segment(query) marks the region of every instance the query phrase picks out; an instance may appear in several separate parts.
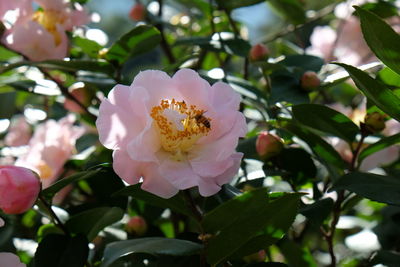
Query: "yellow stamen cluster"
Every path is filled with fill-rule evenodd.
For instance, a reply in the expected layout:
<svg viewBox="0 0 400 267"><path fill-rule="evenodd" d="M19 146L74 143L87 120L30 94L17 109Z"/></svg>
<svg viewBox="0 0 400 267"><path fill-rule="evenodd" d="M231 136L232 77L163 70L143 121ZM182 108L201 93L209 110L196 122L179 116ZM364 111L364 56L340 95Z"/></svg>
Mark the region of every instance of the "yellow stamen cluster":
<svg viewBox="0 0 400 267"><path fill-rule="evenodd" d="M159 133L161 144L164 150L172 153L174 159L178 161L182 160L185 153L187 153L200 138L207 135L211 129L210 124L205 125L204 121L211 121L211 119L202 114L206 111L198 109L194 104L189 106L183 101L177 101L174 99L170 100L161 100L160 105L153 107L150 114L154 121ZM166 116L166 111L174 111L179 118L178 124Z"/></svg>
<svg viewBox="0 0 400 267"><path fill-rule="evenodd" d="M42 161L35 167L38 169L40 178L43 179L47 179L52 177L53 175L53 171L49 165L43 161Z"/></svg>
<svg viewBox="0 0 400 267"><path fill-rule="evenodd" d="M49 10L45 9L47 10L40 10L35 12L32 19L42 25L45 29L53 35L55 44L58 45L62 42L62 38L57 30L56 26L57 24L61 24L65 21L65 17L61 12L53 10Z"/></svg>

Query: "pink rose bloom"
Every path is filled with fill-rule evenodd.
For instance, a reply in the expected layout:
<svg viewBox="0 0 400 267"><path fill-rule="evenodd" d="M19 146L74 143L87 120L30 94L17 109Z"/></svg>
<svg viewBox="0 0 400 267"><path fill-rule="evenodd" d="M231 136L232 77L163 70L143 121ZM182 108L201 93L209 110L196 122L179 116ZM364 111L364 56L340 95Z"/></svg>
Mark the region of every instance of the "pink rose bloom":
<svg viewBox="0 0 400 267"><path fill-rule="evenodd" d="M10 27L6 31L2 38L2 42L12 49L23 54L33 61L38 61L50 59L62 59L67 56L68 50L68 38L65 31L71 31L74 26L80 26L88 21L88 16L80 5L75 4L76 9L71 9L69 1L57 0L37 0L33 2L32 0L21 0L16 2L14 8L18 10L19 15L15 23ZM42 8L35 11L32 7L33 3L37 4ZM10 0L0 0L0 2L8 1Z"/></svg>
<svg viewBox="0 0 400 267"><path fill-rule="evenodd" d="M243 114L237 111L241 100L240 96L227 84L218 82L211 86L195 72L189 69L181 69L172 78L162 71L150 70L139 73L130 86L116 85L110 92L107 98L101 102L98 119L96 123L101 143L106 147L113 150L113 167L116 173L129 184L136 184L143 178L142 189L165 198L171 197L181 190L198 186L201 196L209 196L217 193L222 185L229 182L238 171L242 154L235 151L239 138L246 134L247 128Z"/></svg>
<svg viewBox="0 0 400 267"><path fill-rule="evenodd" d="M12 253L6 252L0 252L0 260L1 266L8 267L26 267L26 265L20 262L20 260L18 256Z"/></svg>
<svg viewBox="0 0 400 267"><path fill-rule="evenodd" d="M29 125L23 116L19 116L19 117L15 119L9 129L7 134L4 139L5 144L8 146L17 147L15 146L20 146L28 144L29 141L31 136L31 130Z"/></svg>
<svg viewBox="0 0 400 267"><path fill-rule="evenodd" d="M9 214L19 214L24 212L31 208L35 203L37 198L40 191L40 181L36 174L32 171L26 168L13 166L0 166L0 208L4 213Z"/></svg>
<svg viewBox="0 0 400 267"><path fill-rule="evenodd" d="M71 156L74 152L76 140L84 133L84 129L81 127L73 125L75 118L71 115L61 119L57 122L53 120L49 120L37 126L33 136L28 145L28 153L23 155L17 159L15 165L29 168L37 172L42 182L43 188L46 188L55 181L62 170L65 163Z"/></svg>

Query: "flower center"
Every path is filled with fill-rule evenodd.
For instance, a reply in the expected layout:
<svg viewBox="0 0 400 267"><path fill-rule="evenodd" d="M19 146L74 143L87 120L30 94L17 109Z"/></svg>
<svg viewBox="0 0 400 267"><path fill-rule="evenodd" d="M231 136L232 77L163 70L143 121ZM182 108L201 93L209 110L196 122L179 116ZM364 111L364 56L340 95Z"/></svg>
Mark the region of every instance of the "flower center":
<svg viewBox="0 0 400 267"><path fill-rule="evenodd" d="M52 177L53 173L53 171L50 166L43 161L42 161L35 167L38 169L39 173L39 177L42 179L47 179Z"/></svg>
<svg viewBox="0 0 400 267"><path fill-rule="evenodd" d="M57 30L56 26L57 24L61 24L65 21L65 17L61 12L53 10L40 10L35 12L32 19L42 25L45 29L53 35L56 46L58 46L61 42L61 37Z"/></svg>
<svg viewBox="0 0 400 267"><path fill-rule="evenodd" d="M197 109L195 105L188 106L184 101L177 101L174 99L170 100L161 100L160 105L153 107L150 114L154 121L160 137L161 144L164 150L171 153L174 160L181 161L184 159L185 155L201 137L206 136L211 129L210 118L204 116L205 111L203 110Z"/></svg>

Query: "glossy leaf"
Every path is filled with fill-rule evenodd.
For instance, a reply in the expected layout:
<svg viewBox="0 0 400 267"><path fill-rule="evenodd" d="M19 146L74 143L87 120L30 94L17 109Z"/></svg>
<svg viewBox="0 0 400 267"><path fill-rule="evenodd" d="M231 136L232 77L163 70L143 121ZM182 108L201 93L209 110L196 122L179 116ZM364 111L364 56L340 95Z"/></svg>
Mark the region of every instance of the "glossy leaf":
<svg viewBox="0 0 400 267"><path fill-rule="evenodd" d="M304 91L301 87L298 79L291 73L287 71L277 71L271 75L271 86L272 86L271 90L270 103L271 105L278 102L286 102L294 104L298 104L309 103L309 99L308 92Z"/></svg>
<svg viewBox="0 0 400 267"><path fill-rule="evenodd" d="M268 1L272 6L279 13L283 16L289 21L294 24L301 24L305 22L306 18L305 13L299 1L295 0L268 0Z"/></svg>
<svg viewBox="0 0 400 267"><path fill-rule="evenodd" d="M150 237L148 238L144 238L114 242L107 245L104 254L103 261L100 267L105 267L112 266L112 263L116 261L119 258L126 255L134 253L145 253L155 255L183 256L198 254L202 249L202 245L190 241L184 240L164 238L154 237Z"/></svg>
<svg viewBox="0 0 400 267"><path fill-rule="evenodd" d="M365 39L368 45L377 57L386 65L394 71L400 74L400 52L398 48L400 45L400 36L389 25L376 15L369 11L363 9L359 7L355 7L358 15L360 19L362 31Z"/></svg>
<svg viewBox="0 0 400 267"><path fill-rule="evenodd" d="M96 208L85 211L77 214L73 216L66 222L66 226L71 232L76 233L81 233L87 236L88 240L92 241L96 237L98 233L106 227L122 219L124 212L122 209L115 207L104 207L100 208Z"/></svg>
<svg viewBox="0 0 400 267"><path fill-rule="evenodd" d="M105 59L111 62L115 61L119 64L123 64L129 57L133 57L144 53L149 51L153 49L158 45L161 40L161 36L159 31L154 27L145 25L141 25L136 27L121 37L118 41L113 44L105 55Z"/></svg>
<svg viewBox="0 0 400 267"><path fill-rule="evenodd" d="M304 125L317 130L327 133L331 134L347 141L348 142L352 142L359 131L359 128L347 117L341 113L325 106L313 104L305 104L301 105L297 105L292 108L294 118L299 122Z"/></svg>
<svg viewBox="0 0 400 267"><path fill-rule="evenodd" d="M340 63L334 63L346 69L357 86L366 96L370 100L378 107L383 111L395 119L400 121L400 98L394 94L394 92L385 87L385 85L379 82L372 78L366 73L352 66Z"/></svg>
<svg viewBox="0 0 400 267"><path fill-rule="evenodd" d="M261 188L253 191L247 192L231 200L224 203L205 215L202 223L205 231L213 236L209 241L207 248L207 259L210 264L216 264L232 256L245 254L245 255L267 247L280 239L291 225L297 212L297 208L300 194L286 194L279 198L270 201L265 188ZM252 252L246 245L251 244ZM242 248L244 253L240 252Z"/></svg>
<svg viewBox="0 0 400 267"><path fill-rule="evenodd" d="M89 251L88 242L85 236L79 235L73 237L69 237L64 235L56 234L47 234L40 243L36 251L34 260L35 266L46 267L83 267L86 263Z"/></svg>
<svg viewBox="0 0 400 267"><path fill-rule="evenodd" d="M322 58L310 55L287 55L284 60L280 61L279 63L284 65L288 67L294 67L299 68L305 71L310 71L319 72L324 64L324 60Z"/></svg>
<svg viewBox="0 0 400 267"><path fill-rule="evenodd" d="M218 0L216 1L221 8L230 10L233 9L248 6L256 4L263 2L265 2L265 0Z"/></svg>
<svg viewBox="0 0 400 267"><path fill-rule="evenodd" d="M280 242L278 246L285 257L286 260L290 266L318 267L317 266L317 265L313 258L312 254L310 252L306 246L303 247L296 243L285 239Z"/></svg>
<svg viewBox="0 0 400 267"><path fill-rule="evenodd" d="M389 137L385 137L375 143L370 145L361 151L358 158L358 162L360 163L367 157L377 152L395 144L396 144L400 143L400 133Z"/></svg>
<svg viewBox="0 0 400 267"><path fill-rule="evenodd" d="M331 198L323 198L325 199L318 200L315 202L311 204L307 205L300 209L300 213L307 217L314 225L319 226L323 223L323 222L330 214L332 210L334 203L333 199Z"/></svg>
<svg viewBox="0 0 400 267"><path fill-rule="evenodd" d="M99 54L99 52L102 48L102 46L96 42L92 40L87 39L77 36L73 38L73 43L82 49L82 51L92 58L98 58Z"/></svg>
<svg viewBox="0 0 400 267"><path fill-rule="evenodd" d="M386 176L369 173L354 172L345 175L336 181L330 191L347 190L353 192L363 197L370 199L374 201L385 203L393 205L400 205L400 181L398 177Z"/></svg>
<svg viewBox="0 0 400 267"><path fill-rule="evenodd" d="M186 205L183 199L180 194L175 195L175 196L168 199L165 199L143 190L140 188L141 184L135 184L137 185L132 185L125 188L115 193L114 196L130 196L136 199L145 201L148 204L164 208L169 208L175 211L189 216L193 216L193 214L190 210Z"/></svg>

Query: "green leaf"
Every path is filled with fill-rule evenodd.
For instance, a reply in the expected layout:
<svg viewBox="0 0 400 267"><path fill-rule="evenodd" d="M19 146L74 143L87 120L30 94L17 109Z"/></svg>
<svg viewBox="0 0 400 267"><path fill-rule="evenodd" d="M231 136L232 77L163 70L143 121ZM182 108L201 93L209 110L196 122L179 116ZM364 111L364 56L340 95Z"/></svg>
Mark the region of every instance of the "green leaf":
<svg viewBox="0 0 400 267"><path fill-rule="evenodd" d="M393 267L398 266L398 264L400 261L400 254L395 252L384 250L380 250L374 255L370 263L371 265L372 266L383 264L385 266Z"/></svg>
<svg viewBox="0 0 400 267"><path fill-rule="evenodd" d="M359 155L358 160L359 164L367 157L392 145L400 143L400 133L389 137L385 137L375 143L370 145L362 151Z"/></svg>
<svg viewBox="0 0 400 267"><path fill-rule="evenodd" d="M286 239L281 242L278 245L286 260L289 265L292 266L317 267L317 265L312 256L308 248L304 246L304 247L301 246L292 241L286 240Z"/></svg>
<svg viewBox="0 0 400 267"><path fill-rule="evenodd" d="M275 103L284 101L289 103L296 104L309 103L309 99L308 92L304 91L300 86L299 79L297 78L291 73L287 71L278 71L273 73L270 77L271 77L271 87L270 105Z"/></svg>
<svg viewBox="0 0 400 267"><path fill-rule="evenodd" d="M346 116L339 112L325 106L314 104L304 104L302 105L297 105L292 108L294 118L299 122L304 125L317 130L327 133L331 134L347 141L348 142L352 142L357 134L359 133L359 128Z"/></svg>
<svg viewBox="0 0 400 267"><path fill-rule="evenodd" d="M66 222L66 226L71 232L76 233L81 233L87 236L88 240L92 241L96 237L98 233L106 227L122 219L124 212L122 209L115 207L103 207L101 208L96 208L84 211L73 216Z"/></svg>
<svg viewBox="0 0 400 267"><path fill-rule="evenodd" d="M369 173L353 172L354 173L349 173L343 176L336 181L330 191L347 190L355 193L363 197L370 199L374 201L385 203L393 205L400 205L400 180L398 177L386 176Z"/></svg>
<svg viewBox="0 0 400 267"><path fill-rule="evenodd" d="M225 9L231 10L237 8L249 6L257 4L263 2L265 2L265 0L217 0L218 5L222 8Z"/></svg>
<svg viewBox="0 0 400 267"><path fill-rule="evenodd" d="M281 238L285 233L292 223L297 213L297 208L301 194L286 194L274 200L269 200L267 189L262 188L253 191L247 192L235 198L224 203L205 215L202 223L205 231L213 236L209 241L207 248L207 259L210 264L216 264L232 256L245 255L267 247ZM249 245L251 245L251 249L249 251Z"/></svg>
<svg viewBox="0 0 400 267"><path fill-rule="evenodd" d="M67 177L60 180L55 183L49 187L43 190L41 193L45 198L50 199L59 191L69 184L95 176L104 170L100 168L94 170L79 172Z"/></svg>
<svg viewBox="0 0 400 267"><path fill-rule="evenodd" d="M300 213L307 217L314 225L319 226L323 223L324 220L328 217L332 210L334 203L334 201L330 198L326 198L324 199L318 200L315 202L304 207L300 209Z"/></svg>
<svg viewBox="0 0 400 267"><path fill-rule="evenodd" d="M155 255L183 256L187 256L197 254L202 250L202 245L190 241L184 240L174 239L155 237L151 237L147 238L142 238L131 240L120 241L111 243L106 246L102 263L100 267L105 267L112 266L112 263L116 261L119 258L126 255L134 253L145 253Z"/></svg>
<svg viewBox="0 0 400 267"><path fill-rule="evenodd" d="M73 42L76 46L80 47L85 54L92 58L98 58L99 54L99 52L102 48L102 46L96 42L92 40L87 39L77 36L73 38Z"/></svg>
<svg viewBox="0 0 400 267"><path fill-rule="evenodd" d="M175 196L168 199L165 199L143 190L140 188L141 184L135 184L137 185L132 185L125 188L115 193L113 196L130 196L136 199L145 201L147 204L159 207L165 208L169 208L175 211L188 216L194 216L190 209L186 205L184 200L179 193Z"/></svg>
<svg viewBox="0 0 400 267"><path fill-rule="evenodd" d="M56 234L47 234L39 244L35 254L34 262L35 266L46 267L80 267L85 266L87 259L89 251L88 242L85 236L81 235L77 235L73 237L69 237L64 235Z"/></svg>
<svg viewBox="0 0 400 267"><path fill-rule="evenodd" d="M288 67L294 67L303 69L305 71L310 71L319 72L324 64L324 60L322 58L314 56L308 55L287 55L284 60L280 61L279 63L284 65Z"/></svg>
<svg viewBox="0 0 400 267"><path fill-rule="evenodd" d="M396 120L400 121L400 98L395 95L392 91L386 88L383 84L372 78L366 73L352 66L340 63L334 63L345 68L359 89L364 93L367 98L373 102L376 106Z"/></svg>
<svg viewBox="0 0 400 267"><path fill-rule="evenodd" d="M16 98L16 92L7 92L9 93L4 93L0 94L0 119L6 119L11 118L14 113L16 108L15 104Z"/></svg>
<svg viewBox="0 0 400 267"><path fill-rule="evenodd" d="M362 31L365 39L368 45L377 57L386 65L394 71L400 74L400 52L398 48L400 45L400 37L389 25L376 15L373 13L356 6L355 8L360 19Z"/></svg>
<svg viewBox="0 0 400 267"><path fill-rule="evenodd" d="M239 153L240 152L244 153L244 158L257 159L259 159L259 157L255 149L257 137L255 136L256 137L247 138L240 140L236 149Z"/></svg>
<svg viewBox="0 0 400 267"><path fill-rule="evenodd" d="M306 19L305 12L299 1L295 0L268 0L268 1L276 11L292 23L295 24L300 24L305 23Z"/></svg>
<svg viewBox="0 0 400 267"><path fill-rule="evenodd" d="M124 35L110 47L109 51L105 55L105 59L112 62L115 61L119 64L122 64L131 57L139 55L149 51L155 48L159 44L161 40L161 36L159 31L155 27L146 25L141 25L136 27Z"/></svg>

